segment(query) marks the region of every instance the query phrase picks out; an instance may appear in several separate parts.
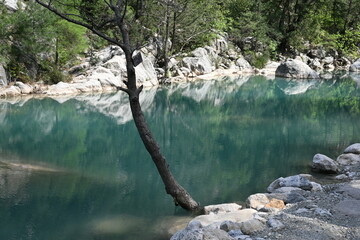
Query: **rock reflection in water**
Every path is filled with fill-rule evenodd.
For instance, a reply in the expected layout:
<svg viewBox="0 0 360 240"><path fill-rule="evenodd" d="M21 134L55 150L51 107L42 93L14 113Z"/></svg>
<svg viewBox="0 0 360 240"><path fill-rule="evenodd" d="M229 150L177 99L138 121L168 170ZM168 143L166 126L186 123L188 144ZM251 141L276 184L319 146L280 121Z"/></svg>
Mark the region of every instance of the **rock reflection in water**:
<svg viewBox="0 0 360 240"><path fill-rule="evenodd" d="M171 197L167 196L160 178L135 129L125 93L119 92L111 94L81 95L72 97L4 99L0 101L0 157L7 165L0 168L0 239L52 239L56 240L91 239L132 239L157 240L169 235L163 229L170 229L168 224L180 222L185 213L173 206ZM359 87L349 77L310 81L296 81L281 79L270 79L263 76L247 77L231 77L201 82L185 83L144 90L141 96L142 107L149 124L179 182L203 205L244 200L251 193L264 191L268 183L281 176L310 171L309 164L314 154L320 152L332 156L351 143L360 141L360 126L358 122L360 115ZM61 169L60 172L45 171L44 167L52 169Z"/></svg>

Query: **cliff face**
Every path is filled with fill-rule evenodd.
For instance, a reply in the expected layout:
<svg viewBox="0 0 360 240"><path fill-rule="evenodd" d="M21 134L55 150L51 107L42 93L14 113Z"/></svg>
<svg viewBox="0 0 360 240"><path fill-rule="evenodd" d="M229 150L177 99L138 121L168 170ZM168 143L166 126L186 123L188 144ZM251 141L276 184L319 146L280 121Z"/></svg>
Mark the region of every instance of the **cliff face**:
<svg viewBox="0 0 360 240"><path fill-rule="evenodd" d="M0 63L0 86L6 86L8 84L7 79L6 73L4 68Z"/></svg>

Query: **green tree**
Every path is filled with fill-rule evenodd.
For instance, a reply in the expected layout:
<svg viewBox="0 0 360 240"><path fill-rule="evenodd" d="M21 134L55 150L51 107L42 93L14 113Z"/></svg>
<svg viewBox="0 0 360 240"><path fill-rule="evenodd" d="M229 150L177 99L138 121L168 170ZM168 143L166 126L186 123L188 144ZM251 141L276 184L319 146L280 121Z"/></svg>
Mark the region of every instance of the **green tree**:
<svg viewBox="0 0 360 240"><path fill-rule="evenodd" d="M87 43L84 37L85 33L84 29L60 19L44 9L40 8L35 2L29 1L25 5L14 12L8 11L3 2L0 2L0 53L3 57L2 61L7 64L7 68L13 81L19 80L22 81L31 81L39 79L42 75L46 75L74 61L77 55L84 51L87 47Z"/></svg>

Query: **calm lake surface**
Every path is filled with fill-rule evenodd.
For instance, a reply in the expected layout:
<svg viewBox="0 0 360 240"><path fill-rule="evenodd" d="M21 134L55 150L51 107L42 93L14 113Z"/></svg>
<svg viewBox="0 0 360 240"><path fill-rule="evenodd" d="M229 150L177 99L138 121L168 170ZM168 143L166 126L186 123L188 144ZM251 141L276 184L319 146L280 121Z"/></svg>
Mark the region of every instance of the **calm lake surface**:
<svg viewBox="0 0 360 240"><path fill-rule="evenodd" d="M174 222L190 216L174 206L170 197L166 194L160 178L151 160L140 141L133 123L124 93L37 99L28 98L0 100L0 239L9 240L114 240L140 239L144 240L165 239L164 230ZM203 205L245 200L248 195L258 192L264 192L269 183L278 177L309 172L313 154L322 153L335 158L351 143L360 142L360 88L352 78L338 76L328 80L303 80L267 79L261 76L247 77L229 77L216 80L176 85L143 91L142 106L150 126L162 149L178 181Z"/></svg>

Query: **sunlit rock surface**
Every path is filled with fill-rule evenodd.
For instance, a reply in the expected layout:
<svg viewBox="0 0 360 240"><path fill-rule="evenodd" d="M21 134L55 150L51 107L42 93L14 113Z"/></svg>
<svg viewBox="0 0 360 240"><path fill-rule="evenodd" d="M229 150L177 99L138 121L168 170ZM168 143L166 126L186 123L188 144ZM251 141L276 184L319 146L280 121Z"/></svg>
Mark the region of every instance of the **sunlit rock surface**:
<svg viewBox="0 0 360 240"><path fill-rule="evenodd" d="M6 86L8 84L7 79L6 73L4 68L0 63L0 89L2 86Z"/></svg>
<svg viewBox="0 0 360 240"><path fill-rule="evenodd" d="M18 4L18 0L4 0L4 3L6 7L10 10L15 11L19 9Z"/></svg>
<svg viewBox="0 0 360 240"><path fill-rule="evenodd" d="M291 78L302 79L314 79L319 78L319 74L310 68L308 65L301 61L297 60L290 59L285 62L282 62L276 70L275 75L279 77Z"/></svg>

